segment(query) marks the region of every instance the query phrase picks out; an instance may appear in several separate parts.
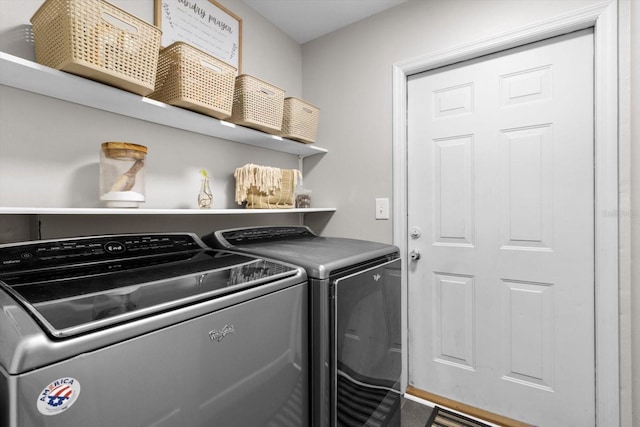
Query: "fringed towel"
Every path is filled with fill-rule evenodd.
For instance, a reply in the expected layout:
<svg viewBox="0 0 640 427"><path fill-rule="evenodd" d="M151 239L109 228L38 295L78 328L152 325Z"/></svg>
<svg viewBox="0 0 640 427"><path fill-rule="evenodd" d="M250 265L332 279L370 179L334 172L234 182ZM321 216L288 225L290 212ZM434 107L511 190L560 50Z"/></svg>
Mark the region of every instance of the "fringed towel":
<svg viewBox="0 0 640 427"><path fill-rule="evenodd" d="M298 179L301 179L301 171L294 169L289 170L251 164L247 164L235 170L234 175L236 182L236 192L235 197L237 204L241 204L246 203L246 208L257 209L286 209L295 207L295 190Z"/></svg>

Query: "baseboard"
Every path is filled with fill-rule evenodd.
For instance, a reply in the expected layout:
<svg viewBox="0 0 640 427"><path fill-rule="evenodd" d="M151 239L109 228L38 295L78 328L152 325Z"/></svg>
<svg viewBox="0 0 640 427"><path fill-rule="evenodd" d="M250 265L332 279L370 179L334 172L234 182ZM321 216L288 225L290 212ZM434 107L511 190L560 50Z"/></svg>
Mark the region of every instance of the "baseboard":
<svg viewBox="0 0 640 427"><path fill-rule="evenodd" d="M496 414L459 402L410 386L406 388L406 394L432 403L461 413L477 419L483 421L500 426L507 427L535 427L528 424L506 417Z"/></svg>

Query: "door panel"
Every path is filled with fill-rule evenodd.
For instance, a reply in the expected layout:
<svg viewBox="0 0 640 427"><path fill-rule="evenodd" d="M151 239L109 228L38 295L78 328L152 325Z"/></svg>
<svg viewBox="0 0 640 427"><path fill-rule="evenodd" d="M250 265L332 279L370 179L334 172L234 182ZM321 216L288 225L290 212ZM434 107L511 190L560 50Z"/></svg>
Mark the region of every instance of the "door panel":
<svg viewBox="0 0 640 427"><path fill-rule="evenodd" d="M409 248L424 255L409 268L409 385L492 412L540 426L571 425L595 425L594 287L593 60L593 32L585 30L409 77L408 86L408 225L424 230L422 237L410 239Z"/></svg>
<svg viewBox="0 0 640 427"><path fill-rule="evenodd" d="M468 246L473 244L473 226L474 222L473 201L473 183L472 162L473 140L470 135L434 140L434 174L435 198L439 207L435 213L436 244L452 244Z"/></svg>
<svg viewBox="0 0 640 427"><path fill-rule="evenodd" d="M501 230L503 234L502 244L504 249L529 248L542 248L550 250L552 223L552 146L552 129L550 125L545 125L502 131L500 137L501 176L500 181L502 197L501 202Z"/></svg>

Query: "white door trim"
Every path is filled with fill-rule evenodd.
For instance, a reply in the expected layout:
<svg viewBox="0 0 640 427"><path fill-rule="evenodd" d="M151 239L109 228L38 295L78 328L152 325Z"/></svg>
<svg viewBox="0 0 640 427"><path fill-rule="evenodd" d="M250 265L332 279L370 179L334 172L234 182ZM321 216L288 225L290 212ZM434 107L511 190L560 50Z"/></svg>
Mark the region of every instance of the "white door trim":
<svg viewBox="0 0 640 427"><path fill-rule="evenodd" d="M595 44L595 86L594 90L595 116L595 279L596 399L596 425L601 426L620 426L619 363L619 301L618 194L618 103L617 0L611 0L486 39L393 64L393 230L394 242L400 249L403 260L402 278L403 342L404 353L402 390L406 388L408 382L407 357L407 273L408 269L407 200L407 76L414 74L585 28L593 27Z"/></svg>

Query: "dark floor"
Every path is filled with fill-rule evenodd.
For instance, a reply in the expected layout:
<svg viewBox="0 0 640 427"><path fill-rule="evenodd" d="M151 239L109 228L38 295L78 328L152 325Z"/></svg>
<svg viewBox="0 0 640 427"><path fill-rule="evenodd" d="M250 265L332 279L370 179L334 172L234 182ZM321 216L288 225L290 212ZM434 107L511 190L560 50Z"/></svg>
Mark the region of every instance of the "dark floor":
<svg viewBox="0 0 640 427"><path fill-rule="evenodd" d="M424 427L431 413L432 409L431 407L415 402L415 401L403 398L401 405L401 427Z"/></svg>

